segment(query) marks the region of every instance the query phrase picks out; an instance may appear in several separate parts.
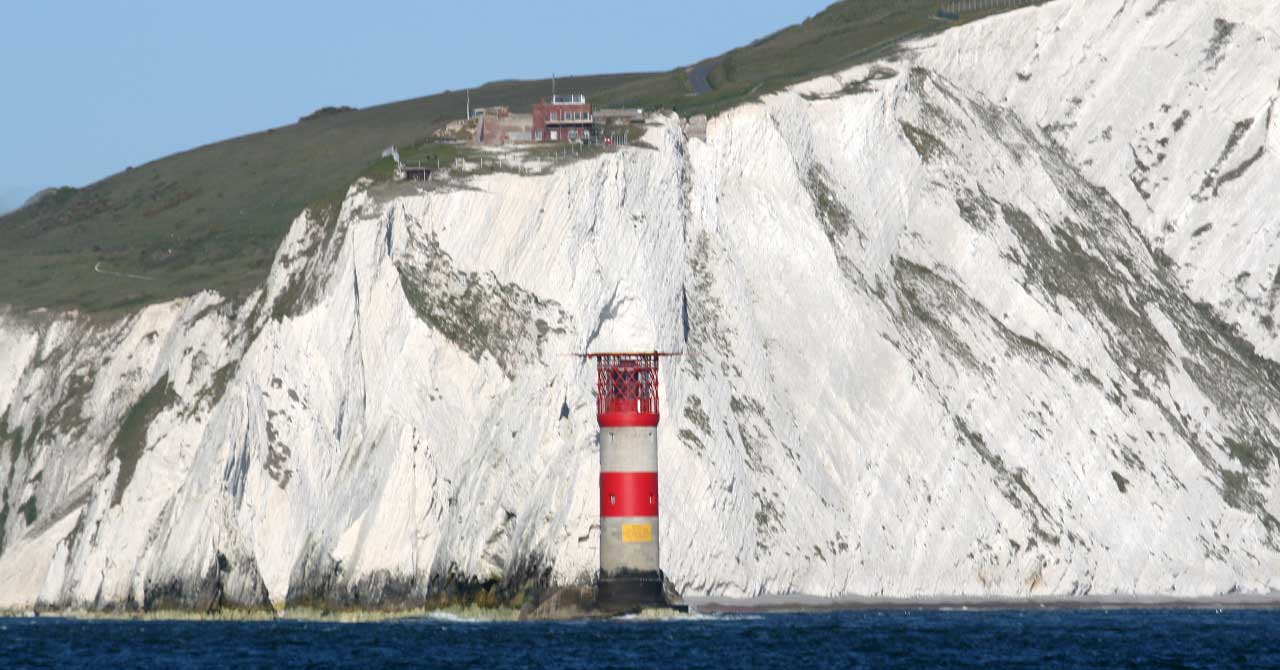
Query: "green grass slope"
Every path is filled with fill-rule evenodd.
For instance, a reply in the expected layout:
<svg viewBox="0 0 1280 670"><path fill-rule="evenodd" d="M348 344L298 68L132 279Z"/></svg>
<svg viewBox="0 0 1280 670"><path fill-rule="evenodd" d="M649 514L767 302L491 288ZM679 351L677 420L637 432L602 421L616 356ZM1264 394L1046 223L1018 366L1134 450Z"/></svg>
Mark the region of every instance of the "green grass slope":
<svg viewBox="0 0 1280 670"><path fill-rule="evenodd" d="M903 40L924 35L1007 11L1014 7L1001 7L965 13L959 22L942 21L936 18L941 3L937 0L841 0L803 22L786 28L741 47L698 63L710 65L708 79L713 91L693 97L684 72L666 73L625 83L602 92L610 104L672 109L683 115L712 114L802 81L887 55ZM1019 0L1022 5L1040 4L1049 0Z"/></svg>
<svg viewBox="0 0 1280 670"><path fill-rule="evenodd" d="M708 78L713 92L694 97L683 91L654 91L647 79L619 87L609 93L624 99L628 89L644 89L634 102L674 109L681 114L714 113L792 84L847 67L859 61L887 53L899 40L944 29L954 24L934 19L940 5L937 0L842 0L803 22L784 29L739 48L701 62L712 64ZM985 12L965 17L969 20L991 13Z"/></svg>
<svg viewBox="0 0 1280 670"><path fill-rule="evenodd" d="M112 310L161 301L208 288L240 296L264 280L276 248L294 217L310 203L342 191L390 145L406 145L425 138L444 121L464 116L465 93L458 91L359 110L323 114L295 124L200 147L121 172L82 189L60 189L31 206L0 218L0 303L24 307L78 308L88 311ZM549 81L495 82L472 91L472 103L527 106L551 89ZM640 78L642 74L561 79L561 86L590 93ZM147 281L119 274L151 277Z"/></svg>
<svg viewBox="0 0 1280 670"><path fill-rule="evenodd" d="M328 107L295 124L200 147L124 171L81 189L57 189L30 206L0 217L0 304L25 308L75 308L88 312L114 312L210 289L241 297L265 279L273 255L292 220L310 203L330 201L379 159L380 151L389 145L406 146L422 141L445 122L463 116L465 92L457 91L357 110ZM716 58L709 79L714 91L694 97L683 67L668 72L560 78L559 90L586 93L597 106L618 105L673 109L683 114L712 113L795 82L878 55L895 39L945 28L948 24L934 20L938 0L843 0L804 22ZM550 81L501 81L472 90L472 105L504 104L522 110L550 91Z"/></svg>

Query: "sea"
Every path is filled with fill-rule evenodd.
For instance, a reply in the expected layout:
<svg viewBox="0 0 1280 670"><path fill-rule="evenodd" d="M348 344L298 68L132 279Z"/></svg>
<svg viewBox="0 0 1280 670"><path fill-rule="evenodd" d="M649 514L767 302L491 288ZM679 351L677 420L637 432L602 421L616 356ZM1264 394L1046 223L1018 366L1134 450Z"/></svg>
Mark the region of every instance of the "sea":
<svg viewBox="0 0 1280 670"><path fill-rule="evenodd" d="M0 668L513 668L659 668L663 669L748 668L1280 668L1280 609L1118 609L952 610L912 610L700 615L554 623L475 621L447 615L369 623L339 623L320 620L224 621L82 620L49 617L0 619Z"/></svg>

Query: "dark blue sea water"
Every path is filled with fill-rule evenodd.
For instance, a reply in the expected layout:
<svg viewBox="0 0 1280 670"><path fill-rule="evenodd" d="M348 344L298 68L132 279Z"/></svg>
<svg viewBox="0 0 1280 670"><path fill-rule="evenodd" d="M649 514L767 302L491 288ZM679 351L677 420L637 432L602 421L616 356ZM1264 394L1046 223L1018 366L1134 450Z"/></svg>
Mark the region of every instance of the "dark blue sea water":
<svg viewBox="0 0 1280 670"><path fill-rule="evenodd" d="M729 615L669 621L631 620L567 623L478 623L437 619L351 624L306 621L216 622L83 621L60 619L0 619L0 667L9 668L401 668L735 668L739 667L852 668L1280 668L1280 611L1268 610L1180 610L918 611L855 611L799 614Z"/></svg>

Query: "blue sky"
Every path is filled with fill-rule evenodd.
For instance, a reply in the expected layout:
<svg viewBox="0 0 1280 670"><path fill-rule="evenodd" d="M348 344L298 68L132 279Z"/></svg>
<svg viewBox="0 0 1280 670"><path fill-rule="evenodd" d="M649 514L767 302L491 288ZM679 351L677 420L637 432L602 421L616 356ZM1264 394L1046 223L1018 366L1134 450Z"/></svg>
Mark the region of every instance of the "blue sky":
<svg viewBox="0 0 1280 670"><path fill-rule="evenodd" d="M83 186L127 167L217 140L288 123L323 105L367 106L500 79L671 69L740 45L815 14L832 0L660 0L559 3L488 1L247 2L166 0L56 2L17 0L0 4L0 212L40 188L56 185ZM573 22L547 19L532 10L560 5L577 13Z"/></svg>

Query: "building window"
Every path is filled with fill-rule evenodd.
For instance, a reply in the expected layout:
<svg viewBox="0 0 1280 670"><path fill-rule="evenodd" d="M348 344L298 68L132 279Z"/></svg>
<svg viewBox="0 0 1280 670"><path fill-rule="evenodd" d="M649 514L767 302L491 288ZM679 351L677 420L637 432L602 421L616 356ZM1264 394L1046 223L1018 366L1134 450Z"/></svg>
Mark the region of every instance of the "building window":
<svg viewBox="0 0 1280 670"><path fill-rule="evenodd" d="M577 139L578 135L578 133L577 129L570 129L569 132L569 138L572 139Z"/></svg>

